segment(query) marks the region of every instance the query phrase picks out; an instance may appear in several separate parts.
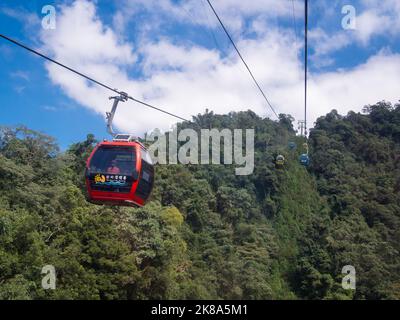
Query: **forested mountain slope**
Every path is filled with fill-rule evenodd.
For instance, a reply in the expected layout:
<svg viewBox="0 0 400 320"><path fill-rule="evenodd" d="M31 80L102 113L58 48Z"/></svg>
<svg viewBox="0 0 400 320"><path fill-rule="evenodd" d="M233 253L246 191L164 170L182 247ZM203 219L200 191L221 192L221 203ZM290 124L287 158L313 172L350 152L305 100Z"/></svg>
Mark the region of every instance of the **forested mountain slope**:
<svg viewBox="0 0 400 320"><path fill-rule="evenodd" d="M219 115L207 112L194 118L202 128L255 128L255 169L252 175L236 177L233 165L156 165L156 186L149 204L142 208L102 207L86 203L83 175L86 158L96 142L91 134L86 141L72 145L66 152L59 152L54 139L22 127L16 129L2 128L0 139L0 299L305 299L400 298L400 230L400 107L381 103L367 108L366 114L349 113L345 118L334 111L319 119L309 137L311 164L308 169L297 163L304 139L295 136L289 116L282 115L279 122L262 119L251 111ZM57 290L42 290L40 269L47 264L55 265L57 275ZM353 265L357 272L357 287L355 291L341 289L342 269L346 265ZM287 160L284 169L275 169L274 160L277 154L284 154ZM291 152L287 146L289 141L296 141L298 148ZM180 123L181 128L192 126Z"/></svg>

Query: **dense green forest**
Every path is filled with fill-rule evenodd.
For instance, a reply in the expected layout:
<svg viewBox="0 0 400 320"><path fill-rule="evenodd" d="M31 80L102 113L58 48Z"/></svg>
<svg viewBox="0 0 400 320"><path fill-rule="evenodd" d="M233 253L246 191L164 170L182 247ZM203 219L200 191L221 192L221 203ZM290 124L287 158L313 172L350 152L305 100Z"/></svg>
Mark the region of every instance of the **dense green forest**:
<svg viewBox="0 0 400 320"><path fill-rule="evenodd" d="M393 106L384 102L364 108L363 113L350 112L345 117L334 111L318 119L309 136L311 163L307 169L297 162L305 139L296 135L289 115L280 115L280 122L262 119L251 111L218 115L208 112L193 119L203 128L255 128L255 172L250 176L235 176L234 166L216 165L156 165L156 182L150 203L142 208L98 206L90 204L85 200L84 175L85 161L96 142L94 135L88 135L86 140L72 145L64 152L60 152L54 139L24 127L10 128L2 127L0 135L0 299L400 299L400 105ZM54 265L57 273L56 290L43 290L41 268L48 264ZM354 265L357 273L356 290L344 290L341 285L344 265ZM275 168L274 160L277 154L283 154L287 160L283 169ZM288 148L288 141L296 141L298 148L292 151ZM183 122L179 128L192 126Z"/></svg>

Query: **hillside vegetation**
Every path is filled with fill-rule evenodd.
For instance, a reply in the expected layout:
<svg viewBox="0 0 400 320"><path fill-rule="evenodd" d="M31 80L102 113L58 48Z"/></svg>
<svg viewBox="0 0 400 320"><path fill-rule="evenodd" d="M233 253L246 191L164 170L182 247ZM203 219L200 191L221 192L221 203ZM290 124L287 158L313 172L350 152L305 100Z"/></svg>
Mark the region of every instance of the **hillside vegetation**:
<svg viewBox="0 0 400 320"><path fill-rule="evenodd" d="M92 134L85 141L71 145L66 152L60 152L54 139L24 127L0 129L0 299L400 299L400 105L393 106L383 102L366 108L363 114L351 112L346 116L341 116L334 110L318 120L309 137L311 164L307 169L297 162L305 139L295 135L290 116L281 115L279 123L261 118L250 111L218 116L209 111L194 118L202 128L255 128L255 169L252 175L236 177L233 165L156 165L156 182L151 201L143 208L96 206L85 201L84 176L85 161L96 142ZM56 290L42 290L42 267L49 264L55 266L57 274ZM342 268L346 265L354 266L357 273L356 290L342 290ZM287 160L284 169L275 168L274 160L277 154L284 154ZM287 146L289 141L297 142L297 149L291 152ZM186 123L181 123L180 128L191 127Z"/></svg>

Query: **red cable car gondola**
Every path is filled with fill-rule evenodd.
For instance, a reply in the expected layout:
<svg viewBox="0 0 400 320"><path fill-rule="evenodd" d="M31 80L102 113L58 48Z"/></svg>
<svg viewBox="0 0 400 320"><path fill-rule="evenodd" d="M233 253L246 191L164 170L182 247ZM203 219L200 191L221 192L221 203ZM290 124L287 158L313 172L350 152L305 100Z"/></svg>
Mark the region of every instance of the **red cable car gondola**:
<svg viewBox="0 0 400 320"><path fill-rule="evenodd" d="M151 158L146 149L135 137L129 134L119 134L115 135L112 129L112 123L116 108L119 101L126 101L126 96L122 95L119 97L113 97L114 103L111 113L107 113L108 125L108 131L114 136L113 141L103 141L96 146L87 160L86 171L86 184L88 195L88 201L97 204L125 205L130 206L144 206L150 195L154 184L154 169Z"/></svg>

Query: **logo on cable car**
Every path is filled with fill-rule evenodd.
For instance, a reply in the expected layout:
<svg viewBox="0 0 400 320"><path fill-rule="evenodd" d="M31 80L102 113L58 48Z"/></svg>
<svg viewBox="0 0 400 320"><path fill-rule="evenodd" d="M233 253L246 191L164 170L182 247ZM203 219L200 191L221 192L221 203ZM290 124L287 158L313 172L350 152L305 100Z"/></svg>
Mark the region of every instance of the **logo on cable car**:
<svg viewBox="0 0 400 320"><path fill-rule="evenodd" d="M105 183L106 181L106 177L103 175L97 174L94 179L95 181L95 183Z"/></svg>
<svg viewBox="0 0 400 320"><path fill-rule="evenodd" d="M97 184L102 184L116 186L122 186L126 184L127 177L126 176L118 175L108 175L106 176L101 174L97 174L94 178L94 182Z"/></svg>

